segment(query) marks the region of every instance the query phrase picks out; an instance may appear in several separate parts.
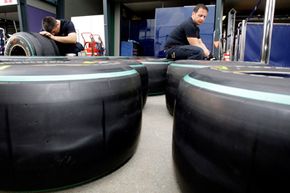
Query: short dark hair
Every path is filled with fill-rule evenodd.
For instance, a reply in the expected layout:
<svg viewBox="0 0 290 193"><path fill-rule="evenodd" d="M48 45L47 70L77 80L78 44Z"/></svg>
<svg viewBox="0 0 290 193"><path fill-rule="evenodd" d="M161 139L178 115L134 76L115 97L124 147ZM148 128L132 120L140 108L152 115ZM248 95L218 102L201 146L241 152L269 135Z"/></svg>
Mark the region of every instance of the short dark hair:
<svg viewBox="0 0 290 193"><path fill-rule="evenodd" d="M203 9L207 11L208 13L208 9L206 5L202 4L198 4L193 8L193 12L197 13L199 9Z"/></svg>
<svg viewBox="0 0 290 193"><path fill-rule="evenodd" d="M48 31L46 32L51 32L56 25L57 22L55 18L51 16L47 16L43 18L42 21L42 26L43 30Z"/></svg>

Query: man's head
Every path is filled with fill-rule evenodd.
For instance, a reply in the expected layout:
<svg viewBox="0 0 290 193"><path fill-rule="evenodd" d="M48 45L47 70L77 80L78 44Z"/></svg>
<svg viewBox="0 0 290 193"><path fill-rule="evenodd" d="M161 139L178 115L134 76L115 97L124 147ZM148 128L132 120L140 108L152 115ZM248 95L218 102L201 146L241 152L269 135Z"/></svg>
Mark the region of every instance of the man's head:
<svg viewBox="0 0 290 193"><path fill-rule="evenodd" d="M47 31L48 32L49 32L54 35L58 33L60 29L59 23L55 18L51 16L46 16L48 17L44 17L42 20L42 26L43 30Z"/></svg>
<svg viewBox="0 0 290 193"><path fill-rule="evenodd" d="M208 14L208 8L203 4L197 4L194 8L192 14L192 16L193 22L194 20L196 24L199 25L203 24Z"/></svg>

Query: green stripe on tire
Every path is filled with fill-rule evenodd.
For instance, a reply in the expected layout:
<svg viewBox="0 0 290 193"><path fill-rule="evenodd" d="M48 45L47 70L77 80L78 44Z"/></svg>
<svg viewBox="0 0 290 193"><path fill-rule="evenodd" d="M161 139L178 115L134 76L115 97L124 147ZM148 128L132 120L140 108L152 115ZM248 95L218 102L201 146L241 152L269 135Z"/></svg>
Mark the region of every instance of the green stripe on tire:
<svg viewBox="0 0 290 193"><path fill-rule="evenodd" d="M290 105L290 96L288 95L264 92L251 90L238 88L221 85L207 82L198 80L193 78L188 75L186 75L183 80L190 84L207 90L224 94L229 95L245 98L250 99L262 101L275 103L279 104Z"/></svg>
<svg viewBox="0 0 290 193"><path fill-rule="evenodd" d="M86 74L66 75L51 75L31 76L33 75L27 76L0 76L0 81L5 82L25 82L44 81L62 81L81 80L101 79L104 78L113 78L127 76L135 74L137 74L137 71L133 69L131 70L119 72L102 73Z"/></svg>

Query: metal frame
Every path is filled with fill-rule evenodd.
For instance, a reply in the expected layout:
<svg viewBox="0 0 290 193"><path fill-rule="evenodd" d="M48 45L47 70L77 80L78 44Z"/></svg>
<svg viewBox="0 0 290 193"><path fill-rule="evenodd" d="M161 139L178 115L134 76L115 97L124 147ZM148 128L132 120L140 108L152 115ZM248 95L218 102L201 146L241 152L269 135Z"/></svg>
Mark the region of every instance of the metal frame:
<svg viewBox="0 0 290 193"><path fill-rule="evenodd" d="M262 43L261 58L261 62L267 64L269 64L270 59L271 47L272 35L273 25L275 6L276 0L267 0L266 5L265 11L264 26Z"/></svg>
<svg viewBox="0 0 290 193"><path fill-rule="evenodd" d="M218 41L219 43L219 47L217 48L216 49L213 45L213 56L217 59L219 60L221 58L222 46L221 42L222 38L222 28L223 6L223 0L216 0L215 20L215 26L214 37L214 41Z"/></svg>
<svg viewBox="0 0 290 193"><path fill-rule="evenodd" d="M235 37L234 50L234 54L233 61L238 61L239 55L240 55L239 52L240 39L241 33L241 29L242 23L240 22L239 24L238 22L237 33Z"/></svg>
<svg viewBox="0 0 290 193"><path fill-rule="evenodd" d="M109 21L108 16L109 18L108 13L108 2L107 0L103 0L103 6L104 18L104 22L105 38L105 47L108 51L110 50L109 47L110 49L109 44L109 40L108 36L109 38L108 22ZM108 53L107 51L106 56Z"/></svg>
<svg viewBox="0 0 290 193"><path fill-rule="evenodd" d="M226 53L230 53L230 60L234 59L233 58L234 45L235 33L235 24L236 14L236 10L232 8L228 13L228 21L227 32L227 36Z"/></svg>
<svg viewBox="0 0 290 193"><path fill-rule="evenodd" d="M19 23L20 27L20 31L22 31L27 32L28 30L27 20L26 5L27 5L26 0L18 0L17 8L18 12Z"/></svg>
<svg viewBox="0 0 290 193"><path fill-rule="evenodd" d="M241 32L239 42L239 55L238 60L240 61L244 61L245 49L246 36L247 26L247 21L245 20L243 20L241 26Z"/></svg>

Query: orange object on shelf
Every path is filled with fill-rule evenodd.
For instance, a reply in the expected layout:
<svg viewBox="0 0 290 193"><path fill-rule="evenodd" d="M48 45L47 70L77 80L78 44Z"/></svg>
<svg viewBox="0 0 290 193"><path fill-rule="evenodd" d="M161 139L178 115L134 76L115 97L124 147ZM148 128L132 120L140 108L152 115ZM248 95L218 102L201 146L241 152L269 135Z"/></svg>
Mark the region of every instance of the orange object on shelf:
<svg viewBox="0 0 290 193"><path fill-rule="evenodd" d="M92 33L88 32L82 32L81 35L84 41L84 49L87 56L94 56L95 54L94 55L95 47L95 43Z"/></svg>
<svg viewBox="0 0 290 193"><path fill-rule="evenodd" d="M93 37L96 43L95 48L96 46L96 50L95 54L98 56L100 56L104 55L105 51L104 47L103 42L100 35L98 34L93 34Z"/></svg>
<svg viewBox="0 0 290 193"><path fill-rule="evenodd" d="M100 36L97 34L93 34L90 32L82 32L81 35L84 41L84 49L87 56L102 56L104 54L103 43Z"/></svg>

